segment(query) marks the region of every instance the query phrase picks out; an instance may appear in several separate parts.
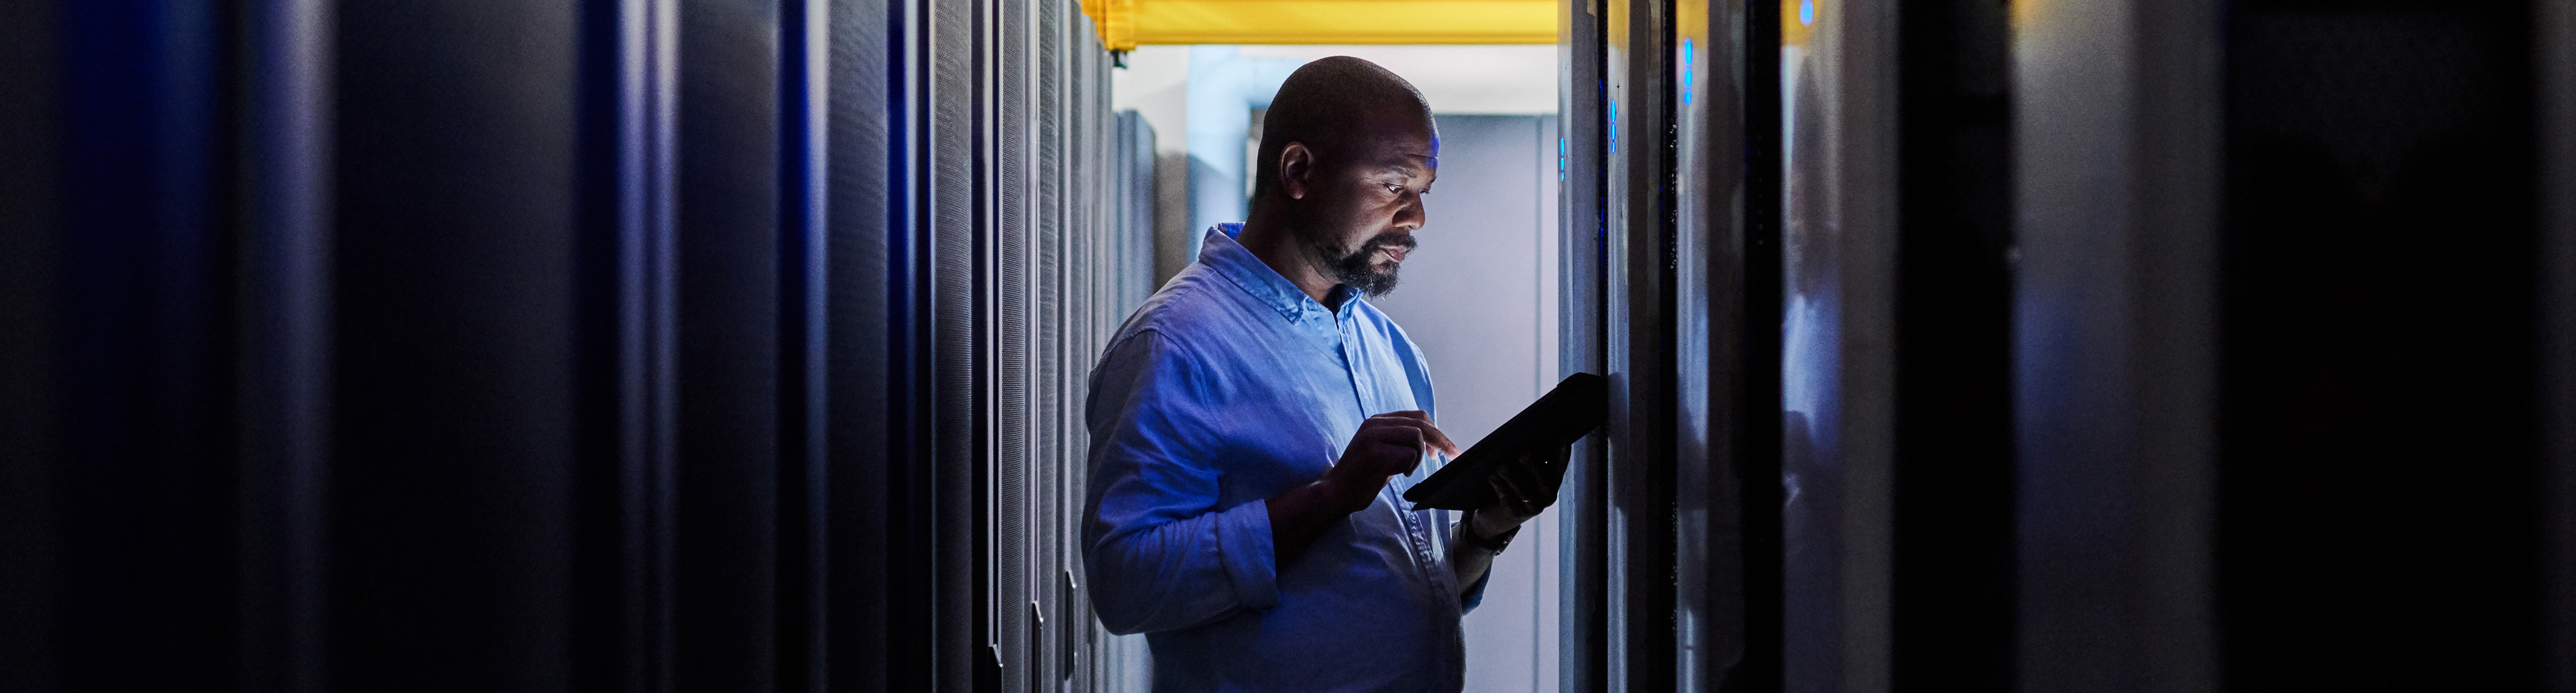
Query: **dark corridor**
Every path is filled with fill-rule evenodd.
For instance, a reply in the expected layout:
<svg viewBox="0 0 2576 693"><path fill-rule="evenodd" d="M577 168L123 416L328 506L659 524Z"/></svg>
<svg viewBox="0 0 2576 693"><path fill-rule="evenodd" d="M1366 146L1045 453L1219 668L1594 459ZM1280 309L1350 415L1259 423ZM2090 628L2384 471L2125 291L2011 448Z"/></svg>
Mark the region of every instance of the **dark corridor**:
<svg viewBox="0 0 2576 693"><path fill-rule="evenodd" d="M1103 10L1221 0L217 0L33 0L0 4L0 691L1107 692L1147 690L1147 644L1098 623L1083 569L1089 371L1118 327L1148 299L1190 192L1140 113L1111 111L1122 60L1094 18ZM1552 530L1554 652L1530 646L1532 686L1561 693L2482 691L2576 693L2576 2L2365 0L1524 0L1556 26L1553 129L1556 174L1529 277L1549 276L1557 373L1597 372L1611 382L1612 422L1577 448Z"/></svg>

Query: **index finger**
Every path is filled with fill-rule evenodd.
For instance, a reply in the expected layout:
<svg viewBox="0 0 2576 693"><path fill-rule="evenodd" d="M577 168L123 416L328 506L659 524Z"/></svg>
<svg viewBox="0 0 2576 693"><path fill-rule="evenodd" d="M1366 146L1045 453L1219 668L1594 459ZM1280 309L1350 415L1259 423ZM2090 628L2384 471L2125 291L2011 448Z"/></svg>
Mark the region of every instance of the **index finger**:
<svg viewBox="0 0 2576 693"><path fill-rule="evenodd" d="M1426 443L1439 449L1454 458L1461 453L1461 449L1432 422L1427 412L1419 410L1406 410L1379 414L1370 418L1398 418L1407 420L1409 424L1419 427Z"/></svg>
<svg viewBox="0 0 2576 693"><path fill-rule="evenodd" d="M1391 411L1373 415L1369 418L1393 417L1413 420L1426 423L1430 422L1429 414L1425 411L1419 410L1403 410L1401 411Z"/></svg>

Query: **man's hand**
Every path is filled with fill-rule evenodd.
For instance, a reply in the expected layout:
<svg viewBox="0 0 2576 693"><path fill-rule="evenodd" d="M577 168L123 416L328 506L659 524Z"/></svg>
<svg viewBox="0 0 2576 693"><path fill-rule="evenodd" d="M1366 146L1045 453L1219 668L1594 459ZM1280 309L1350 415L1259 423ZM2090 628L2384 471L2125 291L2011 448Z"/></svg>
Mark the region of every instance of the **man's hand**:
<svg viewBox="0 0 2576 693"><path fill-rule="evenodd" d="M1490 568L1494 555L1473 546L1491 544L1493 539L1512 531L1553 504L1570 456L1570 447L1530 453L1496 470L1488 479L1494 498L1487 506L1471 511L1466 521L1457 528L1460 535L1454 539L1451 563L1458 585L1470 585L1483 578Z"/></svg>
<svg viewBox="0 0 2576 693"><path fill-rule="evenodd" d="M1565 472L1564 450L1533 451L1504 466L1488 477L1494 500L1485 507L1475 510L1470 517L1469 527L1478 537L1489 539L1508 532L1540 514L1556 501L1559 484Z"/></svg>
<svg viewBox="0 0 2576 693"><path fill-rule="evenodd" d="M1435 448L1453 456L1459 453L1456 445L1431 422L1426 411L1401 411L1374 416L1364 422L1346 446L1342 456L1319 480L1267 499L1276 563L1283 565L1298 555L1328 528L1350 514L1369 507L1392 475L1412 473L1428 450Z"/></svg>
<svg viewBox="0 0 2576 693"><path fill-rule="evenodd" d="M1341 503L1340 512L1346 514L1366 508L1383 488L1391 476L1411 473L1417 468L1429 449L1435 448L1453 457L1460 453L1456 445L1433 424L1424 411L1400 411L1375 416L1363 422L1334 466L1327 470L1321 483L1334 488Z"/></svg>

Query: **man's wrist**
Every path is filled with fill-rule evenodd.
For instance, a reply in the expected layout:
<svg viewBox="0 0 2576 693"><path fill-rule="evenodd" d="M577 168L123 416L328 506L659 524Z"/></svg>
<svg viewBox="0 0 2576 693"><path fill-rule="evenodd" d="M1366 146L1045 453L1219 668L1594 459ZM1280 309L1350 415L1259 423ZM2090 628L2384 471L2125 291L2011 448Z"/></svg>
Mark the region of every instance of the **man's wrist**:
<svg viewBox="0 0 2576 693"><path fill-rule="evenodd" d="M1522 523L1510 521L1500 514L1477 509L1469 513L1466 525L1469 533L1479 539L1489 539L1516 533Z"/></svg>
<svg viewBox="0 0 2576 693"><path fill-rule="evenodd" d="M1462 544L1492 554L1500 555L1520 529L1520 523L1510 523L1501 529L1489 532L1486 528L1478 526L1490 521L1482 519L1489 514L1480 511L1470 512L1469 518L1462 528L1465 535Z"/></svg>
<svg viewBox="0 0 2576 693"><path fill-rule="evenodd" d="M1311 486L1327 500L1337 513L1347 515L1367 508L1376 495L1348 485L1343 481L1328 473Z"/></svg>

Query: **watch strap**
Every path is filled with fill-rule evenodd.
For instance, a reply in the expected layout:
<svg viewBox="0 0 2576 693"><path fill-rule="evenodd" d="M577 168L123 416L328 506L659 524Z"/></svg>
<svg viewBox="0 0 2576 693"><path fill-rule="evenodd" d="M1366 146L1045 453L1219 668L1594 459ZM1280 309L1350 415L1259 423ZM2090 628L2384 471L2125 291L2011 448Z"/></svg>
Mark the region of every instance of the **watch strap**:
<svg viewBox="0 0 2576 693"><path fill-rule="evenodd" d="M1461 533L1464 537L1464 543L1468 546L1487 553L1498 555L1503 552L1512 539L1516 536L1521 527L1516 526L1497 536L1490 539L1478 536L1472 521L1461 523Z"/></svg>

